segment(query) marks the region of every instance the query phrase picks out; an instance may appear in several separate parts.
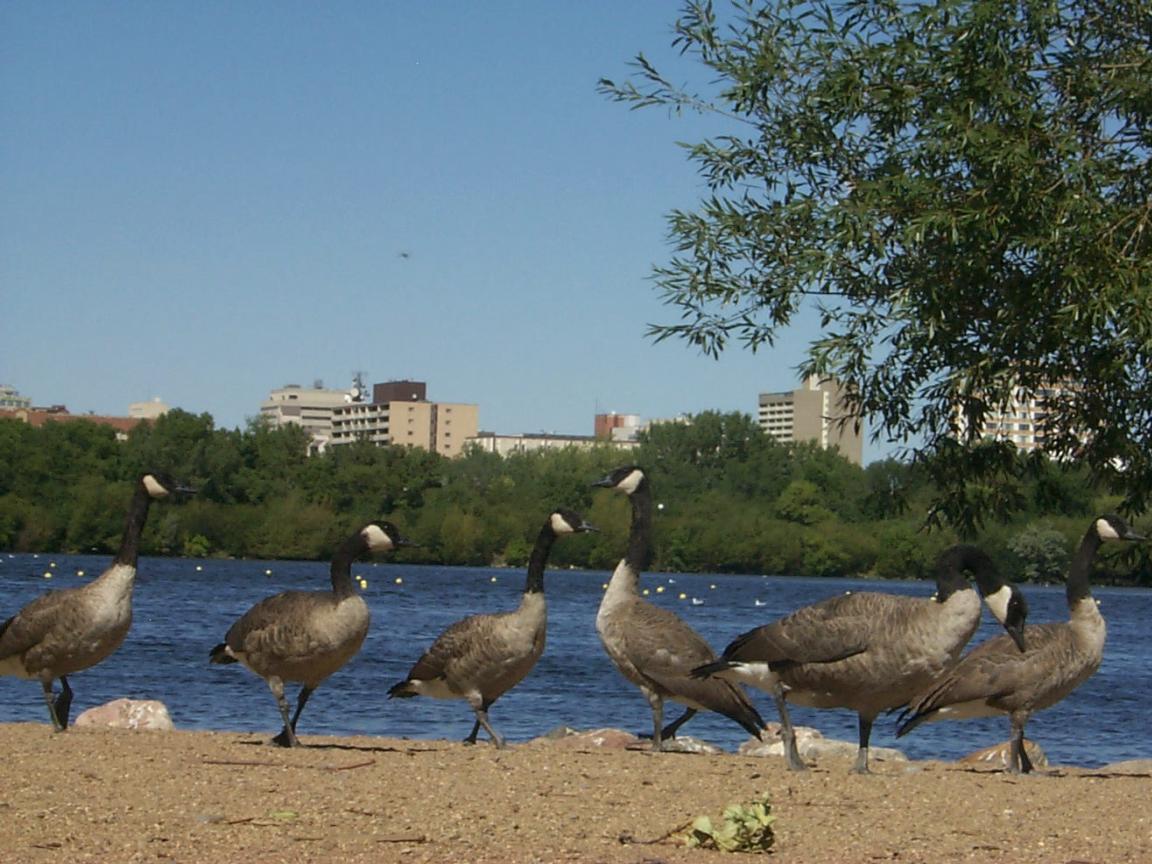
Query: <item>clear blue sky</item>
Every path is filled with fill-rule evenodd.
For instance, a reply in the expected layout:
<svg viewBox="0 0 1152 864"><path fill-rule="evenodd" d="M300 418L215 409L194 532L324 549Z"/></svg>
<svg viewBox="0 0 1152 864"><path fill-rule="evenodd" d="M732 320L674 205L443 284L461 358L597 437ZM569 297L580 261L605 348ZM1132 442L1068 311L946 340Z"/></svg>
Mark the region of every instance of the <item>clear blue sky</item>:
<svg viewBox="0 0 1152 864"><path fill-rule="evenodd" d="M685 81L700 72L670 48L674 4L595 2L574 3L260 2L0 3L0 378L40 404L64 403L74 412L125 414L129 403L158 396L172 406L213 414L219 427L242 426L271 389L290 383L346 387L355 369L372 382L401 378L426 380L431 400L478 403L485 431L590 434L596 411L635 413L649 420L712 409L755 412L758 391L792 389L804 347L815 334L810 317L771 350L754 355L735 348L717 362L680 343L653 344L644 334L648 323L673 319L650 282L651 267L669 259L665 215L673 207L692 208L706 189L676 141L695 141L717 130L711 119L630 110L595 93L599 77L625 78L628 61L640 50Z"/></svg>

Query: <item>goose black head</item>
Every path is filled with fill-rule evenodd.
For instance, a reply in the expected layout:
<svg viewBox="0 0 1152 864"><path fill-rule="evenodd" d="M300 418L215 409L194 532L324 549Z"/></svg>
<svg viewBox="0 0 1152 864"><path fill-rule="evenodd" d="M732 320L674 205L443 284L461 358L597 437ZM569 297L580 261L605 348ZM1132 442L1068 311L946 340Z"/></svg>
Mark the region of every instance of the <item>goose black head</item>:
<svg viewBox="0 0 1152 864"><path fill-rule="evenodd" d="M1120 540L1133 542L1147 540L1145 536L1134 531L1123 518L1115 514L1105 514L1098 517L1094 524L1094 529L1098 537L1104 541Z"/></svg>
<svg viewBox="0 0 1152 864"><path fill-rule="evenodd" d="M387 521L372 522L361 529L360 534L364 540L368 551L378 553L391 551L402 546L415 546L415 544L402 537L398 529L393 523Z"/></svg>
<svg viewBox="0 0 1152 864"><path fill-rule="evenodd" d="M550 516L550 525L553 532L558 535L574 533L595 532L600 530L589 523L579 514L571 510L557 508Z"/></svg>
<svg viewBox="0 0 1152 864"><path fill-rule="evenodd" d="M195 490L177 482L167 472L146 472L139 478L139 483L151 498L156 499L166 498L173 494L195 494Z"/></svg>
<svg viewBox="0 0 1152 864"><path fill-rule="evenodd" d="M644 470L638 466L629 465L617 468L600 480L595 482L592 486L617 489L629 495L633 494L646 481L646 475Z"/></svg>
<svg viewBox="0 0 1152 864"><path fill-rule="evenodd" d="M1025 624L1028 613L1028 604L1022 592L1014 585L1007 585L1006 587L1010 594L1004 610L1003 617L997 616L1005 630L1021 652L1026 651L1025 634Z"/></svg>

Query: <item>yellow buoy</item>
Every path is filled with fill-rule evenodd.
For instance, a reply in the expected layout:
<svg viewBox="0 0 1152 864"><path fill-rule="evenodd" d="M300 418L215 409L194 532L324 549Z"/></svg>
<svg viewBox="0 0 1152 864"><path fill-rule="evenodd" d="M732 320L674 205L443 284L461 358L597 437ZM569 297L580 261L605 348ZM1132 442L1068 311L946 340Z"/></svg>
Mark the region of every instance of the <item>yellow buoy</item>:
<svg viewBox="0 0 1152 864"><path fill-rule="evenodd" d="M490 578L490 582L494 583L497 582L497 577L495 576L493 576Z"/></svg>
<svg viewBox="0 0 1152 864"><path fill-rule="evenodd" d="M642 592L643 596L648 596L650 592L649 593L649 589L645 588Z"/></svg>
<svg viewBox="0 0 1152 864"><path fill-rule="evenodd" d="M85 571L83 569L79 569L81 570L78 570L76 575L79 577L83 577L85 575Z"/></svg>
<svg viewBox="0 0 1152 864"><path fill-rule="evenodd" d="M608 583L602 583L602 590L606 590L608 586Z"/></svg>
<svg viewBox="0 0 1152 864"><path fill-rule="evenodd" d="M362 590L367 589L368 585L368 583L366 579L361 578L359 583Z"/></svg>
<svg viewBox="0 0 1152 864"><path fill-rule="evenodd" d="M403 584L403 580L402 577L396 577L394 581L398 585Z"/></svg>
<svg viewBox="0 0 1152 864"><path fill-rule="evenodd" d="M682 592L678 595L678 599L683 600L687 599L687 594L683 592Z"/></svg>
<svg viewBox="0 0 1152 864"><path fill-rule="evenodd" d="M200 564L196 565L195 570L198 572L202 571L202 565L198 565Z"/></svg>
<svg viewBox="0 0 1152 864"><path fill-rule="evenodd" d="M657 593L663 593L665 589L662 585L656 588Z"/></svg>
<svg viewBox="0 0 1152 864"><path fill-rule="evenodd" d="M43 574L43 578L47 579L51 579L53 577L52 576L51 572L47 571Z"/></svg>
<svg viewBox="0 0 1152 864"><path fill-rule="evenodd" d="M54 568L58 565L54 561L49 563L50 568Z"/></svg>
<svg viewBox="0 0 1152 864"><path fill-rule="evenodd" d="M716 586L715 584L710 584L710 586L709 586L711 590L715 590Z"/></svg>
<svg viewBox="0 0 1152 864"><path fill-rule="evenodd" d="M270 568L265 570L265 574L266 576L270 576L272 575L272 571Z"/></svg>

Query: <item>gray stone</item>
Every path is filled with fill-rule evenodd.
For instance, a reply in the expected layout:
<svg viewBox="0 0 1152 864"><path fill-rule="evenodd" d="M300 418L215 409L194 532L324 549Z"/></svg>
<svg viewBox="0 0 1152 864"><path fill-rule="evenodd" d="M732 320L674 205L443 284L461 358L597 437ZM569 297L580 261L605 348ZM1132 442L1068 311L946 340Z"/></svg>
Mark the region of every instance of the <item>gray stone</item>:
<svg viewBox="0 0 1152 864"><path fill-rule="evenodd" d="M138 730L172 730L174 726L165 705L161 702L153 700L134 700L123 698L86 710L76 717L74 725L78 727L105 727Z"/></svg>
<svg viewBox="0 0 1152 864"><path fill-rule="evenodd" d="M1007 769L1011 748L1011 742L1007 741L966 755L960 758L959 763L981 765L993 768ZM1047 767L1049 763L1046 755L1040 746L1031 740L1025 739L1024 748L1034 767L1039 768Z"/></svg>

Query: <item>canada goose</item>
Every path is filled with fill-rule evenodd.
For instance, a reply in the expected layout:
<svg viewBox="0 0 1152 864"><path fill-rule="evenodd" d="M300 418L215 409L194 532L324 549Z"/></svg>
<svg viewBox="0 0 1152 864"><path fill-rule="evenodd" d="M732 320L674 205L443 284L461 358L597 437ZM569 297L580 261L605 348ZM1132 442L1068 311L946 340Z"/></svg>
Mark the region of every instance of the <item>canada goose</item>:
<svg viewBox="0 0 1152 864"><path fill-rule="evenodd" d="M473 615L456 622L447 628L413 666L407 678L389 689L389 698L423 695L444 699L466 699L475 714L475 723L465 743L474 744L481 725L499 749L506 743L489 723L488 710L499 697L516 685L533 669L543 652L546 639L547 613L544 592L544 571L553 544L560 536L596 530L578 514L569 510L557 509L551 513L538 534L529 562L524 593L519 607L512 612Z"/></svg>
<svg viewBox="0 0 1152 864"><path fill-rule="evenodd" d="M629 496L632 513L627 552L615 569L599 607L596 624L602 644L622 675L640 688L651 706L653 722L653 750L663 750L663 739L675 736L677 730L702 708L726 715L758 739L765 723L740 687L726 680L692 678L691 669L715 661L715 653L695 631L672 612L644 601L637 593L640 572L650 563L652 506L650 483L642 468L625 465L593 485L616 489ZM670 699L688 706L683 715L665 728L663 724L663 700Z"/></svg>
<svg viewBox="0 0 1152 864"><path fill-rule="evenodd" d="M1090 592L1089 575L1096 552L1104 541L1138 541L1147 539L1134 531L1117 515L1103 515L1094 520L1083 538L1068 571L1066 587L1069 621L1028 626L1025 650L1019 651L1001 635L978 645L942 677L917 694L901 716L897 736L903 736L924 722L1008 714L1012 733L1008 771L1012 773L1028 773L1034 768L1023 746L1025 724L1033 712L1047 708L1061 700L1096 672L1102 659L1107 627Z"/></svg>
<svg viewBox="0 0 1152 864"><path fill-rule="evenodd" d="M97 664L109 656L122 644L132 622L132 592L137 569L139 540L153 500L162 499L177 491L190 491L177 486L165 473L145 473L136 482L119 551L108 568L96 579L82 586L49 592L30 602L0 627L0 674L39 679L54 729L59 732L67 729L73 693L66 676ZM59 677L62 693L53 698L53 681Z"/></svg>
<svg viewBox="0 0 1152 864"><path fill-rule="evenodd" d="M299 744L295 731L300 714L313 691L358 652L369 630L370 616L367 604L355 590L350 574L352 562L364 552L383 553L408 544L389 521L368 523L349 537L337 548L331 563L331 591L285 591L258 602L231 626L223 642L210 651L210 663L222 664L239 662L264 679L275 697L284 723L283 730L271 740L277 745L291 747ZM295 713L290 720L284 682L301 682Z"/></svg>
<svg viewBox="0 0 1152 864"><path fill-rule="evenodd" d="M958 544L939 555L936 568L937 593L930 599L871 592L847 593L804 607L779 620L740 635L726 648L720 660L693 670L696 675L725 677L771 692L779 713L787 763L791 770L803 770L786 704L789 700L808 707L852 709L858 713L859 747L853 771L868 774L869 742L873 723L878 713L902 706L958 658L980 621L980 600L963 573L970 570L994 615L1019 643L1027 608L1019 589L1004 582L990 558L976 547Z"/></svg>

